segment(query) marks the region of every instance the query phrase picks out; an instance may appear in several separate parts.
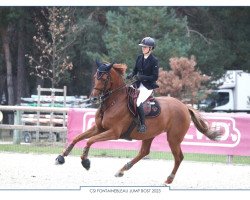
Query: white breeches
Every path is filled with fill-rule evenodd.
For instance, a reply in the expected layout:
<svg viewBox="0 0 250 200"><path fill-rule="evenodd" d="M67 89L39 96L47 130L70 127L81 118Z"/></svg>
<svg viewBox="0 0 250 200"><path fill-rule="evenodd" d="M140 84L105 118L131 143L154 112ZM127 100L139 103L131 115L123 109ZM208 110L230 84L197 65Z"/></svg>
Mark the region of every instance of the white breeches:
<svg viewBox="0 0 250 200"><path fill-rule="evenodd" d="M137 99L137 107L139 107L141 103L142 103L152 94L153 90L149 90L145 87L144 87L142 83L141 83L138 89L140 91L139 94L139 95Z"/></svg>

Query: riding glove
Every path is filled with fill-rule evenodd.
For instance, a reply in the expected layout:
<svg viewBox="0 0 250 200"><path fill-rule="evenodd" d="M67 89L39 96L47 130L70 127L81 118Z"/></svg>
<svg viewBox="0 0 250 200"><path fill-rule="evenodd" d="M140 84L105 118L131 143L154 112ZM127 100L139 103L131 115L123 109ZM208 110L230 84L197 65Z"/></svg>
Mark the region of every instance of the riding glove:
<svg viewBox="0 0 250 200"><path fill-rule="evenodd" d="M135 76L136 80L140 81L151 80L151 77L150 76L142 75L137 75Z"/></svg>
<svg viewBox="0 0 250 200"><path fill-rule="evenodd" d="M131 79L133 77L133 73L131 73L127 75L126 79Z"/></svg>

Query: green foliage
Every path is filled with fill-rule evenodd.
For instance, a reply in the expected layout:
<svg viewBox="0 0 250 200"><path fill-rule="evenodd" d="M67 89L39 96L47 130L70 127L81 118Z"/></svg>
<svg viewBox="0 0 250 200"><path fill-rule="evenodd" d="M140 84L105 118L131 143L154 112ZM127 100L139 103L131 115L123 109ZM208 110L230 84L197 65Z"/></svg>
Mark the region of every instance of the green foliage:
<svg viewBox="0 0 250 200"><path fill-rule="evenodd" d="M146 36L150 36L156 39L157 45L155 52L160 62L160 67L166 69L170 69L169 63L169 59L173 57L189 57L195 55L200 71L212 77L212 79L218 79L228 69L238 69L249 70L249 55L250 43L248 38L249 32L249 23L246 22L249 18L249 8L219 7L200 7L184 8L176 7L172 8L166 7L124 7L112 12L107 12L108 28L103 38L108 50L108 57L118 62L122 62L128 64L129 69L133 68L136 55L141 52L137 45L142 38Z"/></svg>
<svg viewBox="0 0 250 200"><path fill-rule="evenodd" d="M133 68L137 54L141 53L138 45L142 38L149 36L156 39L156 48L155 53L159 60L162 67L167 67L169 59L174 56L185 56L190 48L190 45L185 33L187 22L185 17L181 18L177 18L173 9L166 7L129 7L120 9L116 12L112 11L107 12L108 29L103 38L107 48L109 57L116 62L127 64L130 70Z"/></svg>
<svg viewBox="0 0 250 200"><path fill-rule="evenodd" d="M70 34L65 38L65 42L75 40L71 47L65 50L65 56L69 56L74 66L72 70L63 75L59 75L61 79L58 83L59 87L67 85L69 95L88 95L92 87L91 82L92 76L95 70L95 60L100 59L111 62L124 63L128 65L128 72L133 68L137 55L142 52L138 44L144 36L150 36L156 38L156 47L154 54L159 58L159 66L166 70L170 69L169 59L173 57L188 57L195 56L197 63L197 69L203 74L211 76L211 80L220 78L225 71L231 69L237 69L250 70L250 42L249 38L250 32L250 7L132 7L69 7L72 11L72 24L76 24L82 30L79 35ZM44 35L46 39L52 38L48 32L49 26L47 17L40 14L44 7L0 7L0 28L7 28L10 24L11 48L11 58L13 65L13 74L15 75L18 67L17 62L18 41L17 36L18 30L21 24L19 19L24 19L25 48L26 50L25 54L30 54L39 55L32 41L33 36L36 35L34 28L38 18L44 26ZM28 92L32 93L36 92L36 80L29 75L30 69L27 69L28 73L26 74L29 85ZM5 73L6 69L2 54L0 54L0 72ZM28 66L28 59L26 59L26 66ZM0 45L2 48L2 41L0 41Z"/></svg>
<svg viewBox="0 0 250 200"><path fill-rule="evenodd" d="M21 14L21 9L19 9L15 7L0 7L0 27L6 27L11 23L15 23L16 19L17 21Z"/></svg>
<svg viewBox="0 0 250 200"><path fill-rule="evenodd" d="M195 38L192 45L193 47L190 53L196 56L201 71L209 75L214 79L218 79L226 71L224 70L235 69L249 70L249 56L250 44L249 40L250 28L250 24L248 23L250 15L249 12L249 7L195 7L190 9L186 8L182 8L182 15L186 16L189 23L190 29L196 30L199 34L192 32L191 33ZM199 40L203 37L203 40Z"/></svg>
<svg viewBox="0 0 250 200"><path fill-rule="evenodd" d="M106 20L105 16L106 8L102 7L101 8L95 7L77 7L75 13L77 26L82 28L83 31L80 34L73 47L71 53L70 51L71 56L74 66L73 70L71 72L72 80L71 85L67 88L75 95L89 95L92 88L92 78L95 68L95 60L100 59L100 55L106 53L105 45L102 39L102 36L104 32L105 26L105 20Z"/></svg>

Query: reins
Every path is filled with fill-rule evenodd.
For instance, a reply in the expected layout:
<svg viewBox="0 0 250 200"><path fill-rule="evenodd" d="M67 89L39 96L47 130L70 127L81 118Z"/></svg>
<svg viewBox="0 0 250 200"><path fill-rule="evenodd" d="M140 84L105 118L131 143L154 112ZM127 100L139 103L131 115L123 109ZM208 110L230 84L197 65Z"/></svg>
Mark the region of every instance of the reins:
<svg viewBox="0 0 250 200"><path fill-rule="evenodd" d="M91 103L86 106L94 105L92 104L98 105L102 103L113 94L128 86L132 85L133 83L137 81L133 76L133 78L128 80L129 81L124 80L125 83L121 86L112 90L107 91L105 94L97 96L97 97L90 98L86 100L86 102L90 102Z"/></svg>
<svg viewBox="0 0 250 200"><path fill-rule="evenodd" d="M137 79L133 78L131 79L126 82L126 80L124 81L125 83L121 86L113 90L109 91L100 97L104 102L110 95L111 95L128 86L129 86L135 82L136 80Z"/></svg>

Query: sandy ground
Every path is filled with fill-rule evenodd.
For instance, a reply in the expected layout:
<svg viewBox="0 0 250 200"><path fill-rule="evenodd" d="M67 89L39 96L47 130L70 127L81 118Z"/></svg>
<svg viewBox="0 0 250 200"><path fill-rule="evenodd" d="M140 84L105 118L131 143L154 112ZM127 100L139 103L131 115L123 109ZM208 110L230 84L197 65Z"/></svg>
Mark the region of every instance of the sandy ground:
<svg viewBox="0 0 250 200"><path fill-rule="evenodd" d="M173 161L144 159L138 163L120 178L114 176L117 171L126 163L131 159L124 158L100 158L94 157L90 158L91 162L91 168L87 172L81 165L79 157L72 156L68 156L64 165L55 165L54 162L57 155L52 155L24 154L0 152L0 189L78 189L82 186L138 186L142 187L147 186L162 186L173 166ZM173 183L171 184L170 189L219 189L250 189L250 166L246 165L190 162L184 160L179 170Z"/></svg>

